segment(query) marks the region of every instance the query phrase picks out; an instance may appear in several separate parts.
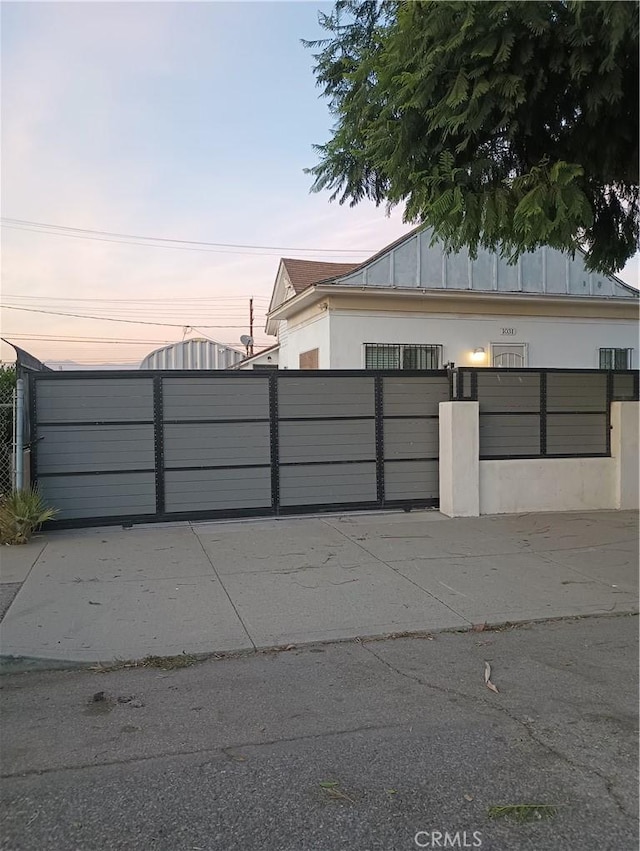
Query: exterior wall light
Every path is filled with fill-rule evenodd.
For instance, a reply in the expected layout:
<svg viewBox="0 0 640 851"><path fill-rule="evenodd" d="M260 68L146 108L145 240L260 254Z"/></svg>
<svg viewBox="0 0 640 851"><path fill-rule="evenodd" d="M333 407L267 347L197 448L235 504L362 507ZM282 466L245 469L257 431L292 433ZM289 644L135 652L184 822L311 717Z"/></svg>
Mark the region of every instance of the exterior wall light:
<svg viewBox="0 0 640 851"><path fill-rule="evenodd" d="M471 354L471 360L474 362L479 363L484 361L486 355L484 347L476 347Z"/></svg>

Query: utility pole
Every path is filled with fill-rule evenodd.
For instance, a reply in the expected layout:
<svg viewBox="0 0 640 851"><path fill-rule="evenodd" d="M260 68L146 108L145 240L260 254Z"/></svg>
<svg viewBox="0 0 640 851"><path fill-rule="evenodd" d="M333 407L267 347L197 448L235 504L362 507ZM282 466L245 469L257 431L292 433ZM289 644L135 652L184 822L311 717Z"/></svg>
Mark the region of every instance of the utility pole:
<svg viewBox="0 0 640 851"><path fill-rule="evenodd" d="M254 354L253 337L254 333L254 321L253 300L252 296L249 303L249 335L251 341L248 348L249 350L248 354L251 356Z"/></svg>

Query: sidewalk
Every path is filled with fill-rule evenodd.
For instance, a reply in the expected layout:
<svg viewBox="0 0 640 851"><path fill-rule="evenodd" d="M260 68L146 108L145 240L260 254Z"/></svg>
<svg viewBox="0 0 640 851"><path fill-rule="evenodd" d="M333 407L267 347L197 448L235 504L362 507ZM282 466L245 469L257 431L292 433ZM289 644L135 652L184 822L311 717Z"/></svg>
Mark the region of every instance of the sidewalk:
<svg viewBox="0 0 640 851"><path fill-rule="evenodd" d="M638 529L636 512L541 514L450 519L430 510L409 513L385 513L149 526L126 529L116 527L56 532L40 536L24 547L1 548L0 589L18 591L0 626L1 656L90 663L164 655L225 652L409 632L465 629L479 623L495 624L557 617L638 611Z"/></svg>

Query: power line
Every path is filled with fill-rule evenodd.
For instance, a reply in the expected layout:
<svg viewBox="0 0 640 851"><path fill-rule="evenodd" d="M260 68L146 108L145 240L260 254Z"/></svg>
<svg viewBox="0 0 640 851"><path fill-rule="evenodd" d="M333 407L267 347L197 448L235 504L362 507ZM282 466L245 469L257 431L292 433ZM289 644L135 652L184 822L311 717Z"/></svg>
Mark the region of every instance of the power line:
<svg viewBox="0 0 640 851"><path fill-rule="evenodd" d="M64 312L74 312L78 310L91 310L91 314L97 316L124 316L129 318L140 314L141 310L115 306L111 308L100 306L89 307L85 306L39 304L35 305L15 304L6 304L1 306L7 310L56 311L60 309ZM193 315L196 308L185 305L180 311L177 307L172 310L168 308L152 309L148 308L144 309L144 316L148 319L171 319L180 320L180 316ZM233 319L244 318L246 311L240 308L236 310L211 308L197 311L200 317L207 316L217 319ZM187 320L180 325L190 325L191 321ZM262 316L267 314L261 309Z"/></svg>
<svg viewBox="0 0 640 851"><path fill-rule="evenodd" d="M99 345L97 346L120 345L130 345L135 346L142 345L146 346L161 345L170 345L176 342L175 340L157 341L126 340L116 339L92 338L78 338L58 336L34 335L10 334L8 335L13 340L40 342L52 342L64 344Z"/></svg>
<svg viewBox="0 0 640 851"><path fill-rule="evenodd" d="M188 250L217 250L223 253L263 252L284 252L337 255L348 254L366 255L372 253L368 250L342 249L300 248L228 243L221 243L171 238L152 237L82 228L78 228L4 217L0 220L9 228L44 233L105 241L140 240L144 242L128 243L124 244L145 245L153 244L157 247L177 248L187 246ZM33 230L35 228L47 230Z"/></svg>
<svg viewBox="0 0 640 851"><path fill-rule="evenodd" d="M32 308L4 305L5 309L42 314L67 317L126 323L182 328L186 326L193 327L190 322L174 323L152 321L136 320L103 316L95 316L65 312L61 312ZM227 328L232 329L239 328L244 329L248 326L246 324L238 325L214 325L198 322L202 327L211 328Z"/></svg>
<svg viewBox="0 0 640 851"><path fill-rule="evenodd" d="M66 297L58 296L33 296L8 293L4 293L4 298L33 301L90 302L123 303L131 304L136 303L152 304L157 302L160 307L165 303L206 302L240 302L245 305L252 296L230 296L194 297L190 298L174 297L151 299L129 299L107 298ZM256 296L253 301L262 301L267 303L271 300L266 296Z"/></svg>

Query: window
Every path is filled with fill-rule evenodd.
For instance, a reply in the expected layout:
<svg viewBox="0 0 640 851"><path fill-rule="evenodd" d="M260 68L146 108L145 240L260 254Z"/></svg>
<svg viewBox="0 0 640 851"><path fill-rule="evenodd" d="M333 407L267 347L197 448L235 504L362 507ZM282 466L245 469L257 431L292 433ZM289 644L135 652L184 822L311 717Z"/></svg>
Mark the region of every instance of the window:
<svg viewBox="0 0 640 851"><path fill-rule="evenodd" d="M527 366L527 344L513 344L491 343L492 361L492 366L502 368L522 368Z"/></svg>
<svg viewBox="0 0 640 851"><path fill-rule="evenodd" d="M319 352L318 348L313 349L299 354L299 368L302 369L312 370L318 369L319 361Z"/></svg>
<svg viewBox="0 0 640 851"><path fill-rule="evenodd" d="M441 368L442 358L442 345L386 344L365 344L365 369L384 369L431 370Z"/></svg>
<svg viewBox="0 0 640 851"><path fill-rule="evenodd" d="M616 348L599 348L599 368L610 370L625 370L631 368L631 357L632 349Z"/></svg>

